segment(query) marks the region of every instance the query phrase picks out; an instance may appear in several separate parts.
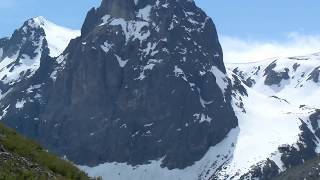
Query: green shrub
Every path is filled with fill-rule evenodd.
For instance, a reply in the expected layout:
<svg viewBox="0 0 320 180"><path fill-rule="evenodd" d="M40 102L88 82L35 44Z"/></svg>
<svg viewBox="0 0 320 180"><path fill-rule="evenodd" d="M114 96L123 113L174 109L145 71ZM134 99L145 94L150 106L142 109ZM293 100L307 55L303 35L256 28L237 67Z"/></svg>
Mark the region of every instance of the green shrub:
<svg viewBox="0 0 320 180"><path fill-rule="evenodd" d="M54 155L47 152L38 144L35 141L29 140L19 135L14 131L0 124L0 144L2 144L6 150L10 152L26 158L31 161L38 164L43 167L53 172L58 175L59 179L85 180L89 179L87 175L81 171L71 163L61 159ZM39 176L29 171L25 170L20 170L14 167L13 162L8 162L0 167L0 180L5 179L5 180L16 179L38 179L40 180L48 177ZM10 171L14 171L12 170L16 171L14 176L10 174Z"/></svg>

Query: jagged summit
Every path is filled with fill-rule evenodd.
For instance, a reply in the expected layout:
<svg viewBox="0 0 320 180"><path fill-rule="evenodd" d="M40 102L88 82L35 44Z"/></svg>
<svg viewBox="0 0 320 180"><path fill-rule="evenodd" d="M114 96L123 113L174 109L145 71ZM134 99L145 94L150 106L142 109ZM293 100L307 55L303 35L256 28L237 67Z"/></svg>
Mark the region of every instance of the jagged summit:
<svg viewBox="0 0 320 180"><path fill-rule="evenodd" d="M78 164L95 165L107 162L124 162L135 165L147 163L152 160L162 159L161 166L171 168L184 168L201 159L206 153L208 149L221 141L231 129L237 126L237 119L231 105L231 91L223 60L223 55L214 23L193 1L185 0L110 1L101 2L101 7L89 11L83 26L81 36L70 42L65 51L55 60L59 65L52 70L43 71L41 84L31 84L26 87L34 90L37 94L29 93L19 100L17 107L20 111L15 111L14 105L10 105L9 109L4 118L10 126L39 140L49 149L59 154L64 155ZM44 33L48 30L47 21L40 18L31 21L45 27ZM29 107L33 107L32 115L24 116ZM10 92L11 98L7 95L6 102L16 95ZM33 102L29 101L30 95Z"/></svg>
<svg viewBox="0 0 320 180"><path fill-rule="evenodd" d="M134 16L136 7L135 7L136 5L134 0L103 0L99 9L98 10L99 14L108 14L114 17L129 18L135 17Z"/></svg>
<svg viewBox="0 0 320 180"><path fill-rule="evenodd" d="M71 39L76 37L76 36L80 35L80 31L71 30L57 25L49 21L40 15L39 17L32 18L24 22L23 26L16 30L15 31L10 38L4 38L0 40L0 78L2 81L1 83L11 86L16 82L26 78L30 78L37 71L40 66L42 59L49 59L46 57L54 57L59 55L65 48L68 44ZM1 89L2 93L6 92L7 88Z"/></svg>
<svg viewBox="0 0 320 180"><path fill-rule="evenodd" d="M26 21L23 28L39 28L44 30L44 32L48 45L48 47L50 51L50 56L55 57L62 53L62 52L66 47L70 41L72 39L78 36L80 36L80 31L78 30L74 30L63 27L56 24L48 20L44 17L43 16L39 16L30 19Z"/></svg>
<svg viewBox="0 0 320 180"><path fill-rule="evenodd" d="M52 22L48 21L45 17L41 16L37 16L37 17L32 18L26 21L26 23L28 26L37 27L44 27L48 25L46 24L53 24Z"/></svg>

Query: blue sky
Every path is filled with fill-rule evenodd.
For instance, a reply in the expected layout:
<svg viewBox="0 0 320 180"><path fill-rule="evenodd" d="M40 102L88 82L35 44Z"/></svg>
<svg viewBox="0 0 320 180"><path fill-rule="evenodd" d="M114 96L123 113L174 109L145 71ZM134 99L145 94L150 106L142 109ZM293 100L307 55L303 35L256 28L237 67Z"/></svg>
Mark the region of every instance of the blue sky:
<svg viewBox="0 0 320 180"><path fill-rule="evenodd" d="M261 47L272 46L273 51L282 48L286 51L289 46L295 46L294 49L300 49L299 53L308 53L314 51L320 50L320 25L319 20L320 14L319 10L320 5L320 1L314 0L238 0L234 1L228 0L196 0L197 4L206 11L208 15L212 17L218 29L221 41L226 53L230 53L226 57L232 59L234 55L231 56L231 51L255 51ZM79 29L84 19L86 13L91 7L100 5L100 0L0 0L0 37L8 36L28 18L41 15L58 24L75 29ZM294 51L292 50L285 53L273 52L269 56L286 55ZM243 58L263 58L261 57L252 57L242 54ZM265 52L262 56L269 53ZM300 41L304 43L300 45Z"/></svg>

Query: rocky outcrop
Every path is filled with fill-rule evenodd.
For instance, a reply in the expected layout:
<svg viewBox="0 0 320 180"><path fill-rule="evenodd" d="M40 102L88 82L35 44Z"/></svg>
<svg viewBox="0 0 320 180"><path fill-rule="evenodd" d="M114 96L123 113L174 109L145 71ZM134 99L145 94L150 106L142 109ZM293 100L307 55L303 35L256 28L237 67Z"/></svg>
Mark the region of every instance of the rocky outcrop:
<svg viewBox="0 0 320 180"><path fill-rule="evenodd" d="M289 74L289 69L287 68L284 69L284 71L278 72L273 69L277 66L276 61L275 61L269 65L265 70L265 72L264 76L266 76L266 78L264 84L267 85L271 86L272 85L279 85L279 87L282 80L286 80L290 79Z"/></svg>
<svg viewBox="0 0 320 180"><path fill-rule="evenodd" d="M38 83L28 82L25 86L8 94L4 101L8 101L25 88L39 83L42 86L33 86L32 92L41 95L41 103L32 103L32 110L28 102L16 112L8 110L3 119L19 119L4 121L9 125L30 136L34 137L48 148L61 155L66 155L69 159L81 164L94 165L106 162L125 162L129 164L143 164L153 160L163 158L162 165L170 169L187 167L203 157L209 148L222 140L231 129L237 126L237 121L231 105L231 90L223 61L223 56L215 27L211 19L191 1L187 0L154 1L156 0L140 1L127 0L109 1L104 0L99 8L90 10L83 25L81 37L72 41L62 55L52 61L51 65L44 60L37 72L42 74L34 77ZM28 114L29 118L24 118L27 112L33 112ZM24 130L30 126L35 130ZM26 119L31 119L32 123L28 123Z"/></svg>
<svg viewBox="0 0 320 180"><path fill-rule="evenodd" d="M318 67L314 69L310 74L308 80L313 80L313 82L318 83L319 81L320 71L320 67Z"/></svg>
<svg viewBox="0 0 320 180"><path fill-rule="evenodd" d="M300 179L309 180L317 180L319 179L320 167L320 161L319 157L316 157L312 159L307 161L303 164L298 166L287 169L286 171L282 173L278 176L272 179L275 180L302 180Z"/></svg>
<svg viewBox="0 0 320 180"><path fill-rule="evenodd" d="M222 58L222 52L213 23L192 1L148 1L135 4L125 3L121 1L103 1L100 8L90 11L83 27L84 31L90 31L71 43L64 53L66 65L57 78L48 104L41 118L47 121L40 125L44 135L40 139L52 149L56 149L59 154L65 153L77 163L94 165L105 162L127 162L131 164L142 164L154 159L165 157L162 165L171 168L183 168L198 160L205 154L209 147L214 145L223 139L230 129L238 125L230 103L231 90L228 85Z"/></svg>

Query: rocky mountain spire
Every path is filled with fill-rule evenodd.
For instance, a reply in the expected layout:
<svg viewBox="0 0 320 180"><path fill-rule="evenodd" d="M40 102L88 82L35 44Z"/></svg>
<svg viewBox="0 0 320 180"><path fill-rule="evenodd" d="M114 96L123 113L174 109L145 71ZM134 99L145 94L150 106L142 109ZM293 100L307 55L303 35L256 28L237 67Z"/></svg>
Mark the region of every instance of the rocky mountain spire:
<svg viewBox="0 0 320 180"><path fill-rule="evenodd" d="M135 17L135 9L136 9L134 0L103 0L101 3L100 7L97 9L93 8L89 11L87 15L84 23L82 27L82 35L85 35L91 30L100 22L102 17L107 14L111 16L116 18L120 18L129 19Z"/></svg>
<svg viewBox="0 0 320 180"><path fill-rule="evenodd" d="M33 112L38 121L29 120L34 123L34 129L38 130L36 138L49 149L59 154L64 155L78 164L95 165L107 162L123 162L134 165L147 163L152 160L163 159L162 166L170 169L177 168L184 168L199 160L205 155L209 148L220 142L228 133L231 129L237 126L237 119L231 105L231 88L224 64L222 51L213 21L191 0L147 0L143 1L115 0L104 0L99 8L90 10L83 25L81 36L71 42L63 53L55 60L59 65L51 72L46 72L47 82L41 82L41 87L47 87L37 92L43 103L39 105ZM18 114L13 114L11 110L6 116L10 125L22 129L33 125L25 120L15 124L11 119L20 119L25 116L19 112L26 112L20 104Z"/></svg>
<svg viewBox="0 0 320 180"><path fill-rule="evenodd" d="M113 17L124 18L126 19L134 17L135 13L135 4L134 0L103 0L99 9L99 13L103 14L108 14L112 16Z"/></svg>

